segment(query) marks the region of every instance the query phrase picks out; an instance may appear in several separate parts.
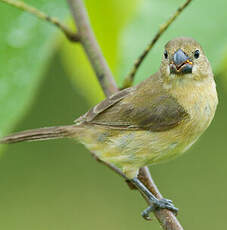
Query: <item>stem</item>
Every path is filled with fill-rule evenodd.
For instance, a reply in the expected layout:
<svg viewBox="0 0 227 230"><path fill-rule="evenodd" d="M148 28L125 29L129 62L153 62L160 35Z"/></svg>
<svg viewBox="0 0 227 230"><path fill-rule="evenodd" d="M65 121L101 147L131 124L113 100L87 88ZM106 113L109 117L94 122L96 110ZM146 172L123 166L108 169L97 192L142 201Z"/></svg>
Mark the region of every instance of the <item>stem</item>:
<svg viewBox="0 0 227 230"><path fill-rule="evenodd" d="M82 0L67 0L71 10L76 25L78 29L78 32L80 37L80 41L82 45L95 72L101 86L104 92L107 97L111 95L117 91L118 89L111 72L108 66L106 61L103 56L100 48L97 42L89 22L88 15Z"/></svg>
<svg viewBox="0 0 227 230"><path fill-rule="evenodd" d="M48 16L48 15L41 11L21 1L13 0L0 0L1 1L7 4L17 8L21 10L25 11L43 20L47 21L56 26L63 32L70 41L74 41L75 42L79 41L79 37L76 33L72 31L65 25L60 22L57 18Z"/></svg>
<svg viewBox="0 0 227 230"><path fill-rule="evenodd" d="M189 4L192 0L186 0L186 1L183 5L178 8L172 17L170 17L166 23L162 25L158 31L155 36L147 47L144 51L139 57L134 64L134 65L131 71L127 77L125 78L122 89L132 86L135 76L138 70L145 58L161 36L169 27L181 13Z"/></svg>

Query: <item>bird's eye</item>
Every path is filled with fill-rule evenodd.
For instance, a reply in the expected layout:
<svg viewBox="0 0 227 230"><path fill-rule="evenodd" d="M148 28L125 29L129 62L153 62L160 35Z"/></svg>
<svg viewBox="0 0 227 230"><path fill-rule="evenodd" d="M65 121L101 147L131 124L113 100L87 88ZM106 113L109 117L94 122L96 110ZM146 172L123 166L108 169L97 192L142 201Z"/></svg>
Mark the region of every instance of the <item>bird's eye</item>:
<svg viewBox="0 0 227 230"><path fill-rule="evenodd" d="M164 54L165 59L169 58L168 57L168 54L166 50L165 49Z"/></svg>
<svg viewBox="0 0 227 230"><path fill-rule="evenodd" d="M194 53L194 57L197 59L198 59L200 55L200 51L198 50L197 49Z"/></svg>

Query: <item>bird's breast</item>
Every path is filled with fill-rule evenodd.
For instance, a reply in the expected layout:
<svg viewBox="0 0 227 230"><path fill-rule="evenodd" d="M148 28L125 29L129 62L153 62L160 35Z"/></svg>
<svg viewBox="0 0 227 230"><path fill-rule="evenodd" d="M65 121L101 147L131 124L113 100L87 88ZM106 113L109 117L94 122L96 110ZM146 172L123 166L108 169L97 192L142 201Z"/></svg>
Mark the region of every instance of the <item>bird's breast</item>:
<svg viewBox="0 0 227 230"><path fill-rule="evenodd" d="M178 130L181 134L183 138L188 143L183 151L186 151L200 136L208 127L213 119L216 109L218 102L215 81L211 77L198 82L196 81L191 81L186 83L176 90L173 90L172 93L178 101L185 109L189 115L189 117L179 125Z"/></svg>

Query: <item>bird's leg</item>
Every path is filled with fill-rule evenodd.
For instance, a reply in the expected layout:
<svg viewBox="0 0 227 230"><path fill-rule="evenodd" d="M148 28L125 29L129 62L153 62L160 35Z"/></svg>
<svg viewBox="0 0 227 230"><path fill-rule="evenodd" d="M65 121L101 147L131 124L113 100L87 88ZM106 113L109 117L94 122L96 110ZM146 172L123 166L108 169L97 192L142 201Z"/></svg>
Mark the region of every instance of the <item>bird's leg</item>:
<svg viewBox="0 0 227 230"><path fill-rule="evenodd" d="M150 206L142 212L141 216L147 220L149 220L149 214L157 209L167 209L172 211L176 213L177 213L178 209L173 205L171 200L165 199L164 198L159 200L154 196L140 180L136 177L131 180L131 181L137 188L140 191L145 195L150 202Z"/></svg>

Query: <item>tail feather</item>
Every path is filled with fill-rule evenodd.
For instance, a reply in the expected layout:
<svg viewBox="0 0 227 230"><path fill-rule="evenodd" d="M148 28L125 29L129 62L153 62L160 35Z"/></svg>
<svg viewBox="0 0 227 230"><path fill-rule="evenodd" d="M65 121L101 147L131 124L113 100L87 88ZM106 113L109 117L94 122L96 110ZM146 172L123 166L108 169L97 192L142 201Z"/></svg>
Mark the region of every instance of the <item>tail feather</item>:
<svg viewBox="0 0 227 230"><path fill-rule="evenodd" d="M15 143L17 142L30 141L42 140L53 139L68 137L73 136L73 135L75 132L75 125L68 125L70 126L66 126L48 127L30 130L28 130L16 133L5 137L1 139L0 140L0 144Z"/></svg>

